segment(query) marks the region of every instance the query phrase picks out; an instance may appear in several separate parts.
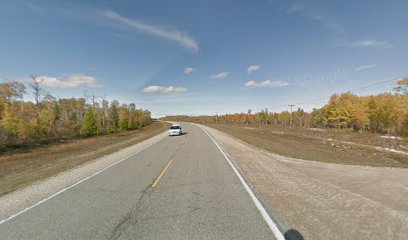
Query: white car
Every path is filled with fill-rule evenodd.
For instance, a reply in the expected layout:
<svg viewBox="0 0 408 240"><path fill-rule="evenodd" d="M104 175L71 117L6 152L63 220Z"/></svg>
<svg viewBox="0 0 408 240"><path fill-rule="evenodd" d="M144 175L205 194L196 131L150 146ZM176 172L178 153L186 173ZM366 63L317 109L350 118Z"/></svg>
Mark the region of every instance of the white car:
<svg viewBox="0 0 408 240"><path fill-rule="evenodd" d="M175 136L182 135L182 129L180 125L172 125L169 130L169 136Z"/></svg>

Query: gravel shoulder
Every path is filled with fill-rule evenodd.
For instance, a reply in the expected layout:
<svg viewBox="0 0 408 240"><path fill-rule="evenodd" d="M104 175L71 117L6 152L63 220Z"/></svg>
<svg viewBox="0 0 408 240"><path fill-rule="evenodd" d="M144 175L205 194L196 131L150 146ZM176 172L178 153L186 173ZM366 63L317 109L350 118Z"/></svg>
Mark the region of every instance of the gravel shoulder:
<svg viewBox="0 0 408 240"><path fill-rule="evenodd" d="M300 232L305 239L405 239L408 234L408 205L406 201L408 197L408 169L384 167L357 166L307 161L278 155L255 147L215 129L203 126L218 141L221 146L238 165L254 187L256 191L286 225Z"/></svg>
<svg viewBox="0 0 408 240"><path fill-rule="evenodd" d="M219 130L243 141L249 144L280 155L300 159L329 163L353 165L381 167L395 167L408 168L408 156L404 151L396 149L408 146L405 139L385 139L381 135L370 133L358 133L347 131L324 130L318 131L301 127L294 128L282 127L270 125L253 125L219 124L204 124L207 126Z"/></svg>

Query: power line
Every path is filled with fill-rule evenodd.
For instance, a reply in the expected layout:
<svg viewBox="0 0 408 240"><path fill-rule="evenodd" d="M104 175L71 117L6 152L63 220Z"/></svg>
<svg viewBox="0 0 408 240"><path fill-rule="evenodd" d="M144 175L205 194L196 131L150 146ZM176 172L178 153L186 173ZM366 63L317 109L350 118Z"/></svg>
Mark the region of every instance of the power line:
<svg viewBox="0 0 408 240"><path fill-rule="evenodd" d="M365 86L357 88L356 88L350 91L357 91L366 90L372 88L378 87L383 85L385 84L389 84L395 82L402 77L398 77L400 78L389 79L389 80L382 81L375 83Z"/></svg>
<svg viewBox="0 0 408 240"><path fill-rule="evenodd" d="M401 76L396 78L385 80L374 83L364 86L349 90L350 92L361 91L359 92L364 91L373 88L379 87L384 85L385 84L389 84L394 83L399 80L399 79L408 77L408 75L404 75L406 76ZM298 102L295 104L299 105L306 104L315 104L319 103L323 101L327 101L330 97L325 97L323 98L318 98L318 99L305 102Z"/></svg>

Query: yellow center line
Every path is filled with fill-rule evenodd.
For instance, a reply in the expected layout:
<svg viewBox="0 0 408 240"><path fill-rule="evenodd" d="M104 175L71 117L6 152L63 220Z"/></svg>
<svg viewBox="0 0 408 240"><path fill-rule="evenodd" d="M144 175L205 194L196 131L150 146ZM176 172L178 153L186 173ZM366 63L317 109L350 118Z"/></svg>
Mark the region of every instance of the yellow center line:
<svg viewBox="0 0 408 240"><path fill-rule="evenodd" d="M160 174L154 182L152 186L153 189L156 185L157 185L161 178L167 170L169 166L170 166L173 161L174 160L170 160Z"/></svg>

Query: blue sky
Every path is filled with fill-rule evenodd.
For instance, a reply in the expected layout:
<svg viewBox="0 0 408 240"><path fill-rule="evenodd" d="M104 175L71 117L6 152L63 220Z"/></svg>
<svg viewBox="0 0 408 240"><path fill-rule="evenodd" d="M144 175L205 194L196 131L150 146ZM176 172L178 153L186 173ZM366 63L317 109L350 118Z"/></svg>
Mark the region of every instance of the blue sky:
<svg viewBox="0 0 408 240"><path fill-rule="evenodd" d="M207 114L255 111L266 108L273 112L288 109L287 104L294 104L307 110L322 106L331 94L349 90L358 94L372 94L392 90L397 79L407 75L408 33L406 29L406 11L408 4L406 0L384 1L373 0L347 1L290 1L286 0L240 1L111 1L104 0L86 1L19 1L5 0L0 3L0 79L26 81L31 74L41 80L44 88L56 97L82 97L85 93L99 96L106 95L109 100L117 99L122 102L135 102L138 107L150 109L155 116L174 114ZM383 84L375 84L389 80Z"/></svg>

